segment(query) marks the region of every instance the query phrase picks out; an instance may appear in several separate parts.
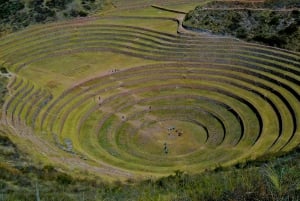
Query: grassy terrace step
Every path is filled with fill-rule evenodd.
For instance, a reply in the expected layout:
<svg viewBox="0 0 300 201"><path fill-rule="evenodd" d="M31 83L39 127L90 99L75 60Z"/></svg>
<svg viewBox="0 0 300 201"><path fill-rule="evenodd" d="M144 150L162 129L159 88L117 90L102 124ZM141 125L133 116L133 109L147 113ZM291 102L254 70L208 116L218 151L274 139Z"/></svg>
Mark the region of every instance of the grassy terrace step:
<svg viewBox="0 0 300 201"><path fill-rule="evenodd" d="M205 0L200 0L202 1L196 0L179 0L175 2L174 1L166 0L160 1L162 0L152 0L150 1L142 0L138 2L133 0L134 1L126 1L126 3L119 1L115 2L115 4L119 11L120 10L128 10L142 8L148 7L154 4L163 5L165 6L170 5L180 5L188 3L196 2L200 4L201 2L205 2Z"/></svg>
<svg viewBox="0 0 300 201"><path fill-rule="evenodd" d="M10 100L8 100L4 106L6 113L4 114L7 114L1 118L5 119L12 126L18 127L25 123L26 123L26 120L30 119L30 112L34 110L33 108L32 110L33 105L31 104L36 104L37 102L36 101L42 99L43 102L38 105L33 106L41 109L41 105L45 104L42 98L43 94L41 90L37 90L35 85L34 85L28 81L25 81L21 80L18 88L15 89L16 91L12 96ZM28 109L25 116L22 116L22 111L26 109L27 108ZM32 122L35 122L35 119L37 114L33 118ZM29 125L34 127L31 123L27 122L28 123L27 125Z"/></svg>
<svg viewBox="0 0 300 201"><path fill-rule="evenodd" d="M203 37L199 38L191 38L188 41L189 37L177 36L173 34L166 34L162 32L153 31L148 29L138 28L131 26L125 26L109 24L93 24L95 25L90 25L82 27L69 27L71 28L68 32L67 26L64 30L60 29L56 31L52 30L48 30L52 32L47 32L41 35L40 37L36 36L37 38L34 40L32 40L32 35L31 33L28 37L24 37L19 43L14 42L13 45L18 44L22 46L28 44L28 42L33 41L40 41L36 39L45 39L45 35L47 36L46 39L51 39L51 37L58 37L62 36L62 37L66 34L68 37L68 34L73 34L74 37L82 31L84 31L87 33L104 30L109 30L113 31L115 30L110 27L115 27L119 29L122 28L120 31L124 32L128 31L137 33L141 33L147 36L147 32L152 34L155 33L160 34L155 37L157 37L166 40L170 42L178 42L178 39L185 39L184 43L185 42L192 41L196 41L201 42L201 39L205 39L207 42L207 38ZM9 46L6 45L4 46L8 49L5 53L9 52ZM169 39L165 38L166 37L162 38L162 36L168 36ZM213 41L217 38L212 38L209 40ZM109 27L110 29L105 28L105 27ZM231 38L230 41L234 42ZM130 30L126 30L126 28L128 29ZM224 38L223 41L225 40L226 41ZM56 39L58 38L53 38Z"/></svg>
<svg viewBox="0 0 300 201"><path fill-rule="evenodd" d="M229 66L228 68L231 70L237 71L241 71L245 73L249 73L253 75L253 76L266 78L268 77L263 77L263 74L261 74L249 71L250 70L243 70L242 68L238 68L235 66ZM220 65L219 69L222 69L222 65ZM274 81L273 80L269 78L270 81ZM281 84L280 82L279 84Z"/></svg>
<svg viewBox="0 0 300 201"><path fill-rule="evenodd" d="M56 35L64 34L65 32L69 32L66 30L70 29L70 30L78 32L81 29L92 27L98 25L96 24L101 25L101 21L103 20L98 20L100 21L95 24L89 24L87 25L85 24L81 26L72 26L72 23L68 23L70 24L68 28L68 26L62 26L61 29L50 30L46 31L43 29L41 29L42 32L38 34L41 34L41 36L46 35L50 36L56 33L58 34ZM20 43L23 40L23 44L28 40L30 36L35 35L32 33L31 32L30 28L27 32L29 32L28 35L28 37L26 37L26 32L23 34L23 38L21 38ZM131 26L127 26L130 27L133 31L134 29L139 30L137 29L143 30L143 28L135 27ZM192 37L194 38L190 40L199 40L200 37ZM7 47L7 40L8 39L1 41L6 43L3 44ZM173 34L167 34L168 35L174 37L180 37ZM216 37L212 37L214 38L210 38L210 40L216 39ZM234 41L235 40L229 39L223 39L226 40ZM17 41L15 41L11 44L16 44ZM160 33L156 31L155 31L151 31L153 32ZM166 18L165 20L171 20L167 18ZM166 35L165 33L161 33L164 35ZM37 34L37 39L39 38ZM181 38L185 36L180 36ZM113 25L116 26L120 26L118 25ZM204 38L206 37L202 37L200 38ZM25 39L27 40L24 41L24 38ZM258 46L260 45L256 45L254 46ZM160 18L159 18L159 19L163 20ZM124 24L123 27L125 27ZM61 32L60 33L60 34L57 33ZM50 33L48 32L51 31ZM3 46L2 44L1 46ZM105 27L105 24L104 25ZM62 29L63 28L65 29Z"/></svg>
<svg viewBox="0 0 300 201"><path fill-rule="evenodd" d="M16 90L15 91L11 96L5 103L3 106L3 109L5 116L2 117L7 121L9 117L11 110L10 110L13 105L14 102L16 97L18 97L21 93L23 89L27 89L26 88L29 83L25 81L22 79L21 78L15 86L14 84L14 89L12 90ZM12 118L11 116L10 118Z"/></svg>
<svg viewBox="0 0 300 201"><path fill-rule="evenodd" d="M12 100L13 100L14 93L16 93L15 90L16 90L22 85L23 81L23 79L17 79L16 75L15 77L14 75L12 79L12 82L10 82L8 87L9 91L9 96L10 96L5 102L3 105L2 114L2 121L7 121L6 119L6 115L9 113L7 112Z"/></svg>
<svg viewBox="0 0 300 201"><path fill-rule="evenodd" d="M206 45L204 44L197 45L195 48L192 49L190 46L187 46L187 45L190 45L193 46L193 44L186 44L187 48L188 47L189 50L196 50L200 48L201 46L203 49L203 45ZM91 34L83 34L84 37L85 35L85 39L83 40L75 39L74 42L78 41L79 42L88 42L88 36ZM118 35L114 36L110 36L112 35L107 33L105 34L104 32L104 37L105 35L109 38L105 38L106 40L110 38L109 37L113 39L119 38ZM175 43L174 46L175 47L182 47L179 49L174 49L178 51L182 50L181 51L181 52L185 50L186 50L186 48L182 48L183 45L179 45ZM101 37L101 34L102 33L96 33L91 36L94 36L94 37L91 38L93 42L93 40L98 39L95 36L96 35L100 34ZM169 47L169 45L173 46L171 45L173 44L165 44L168 48L165 50L175 50L170 48ZM207 47L213 47L216 45L212 44L208 44L210 43L206 44L209 45ZM229 45L224 44L224 47L231 48L231 46ZM138 36L132 35L133 38L138 38ZM45 42L47 45L49 41L45 41ZM40 49L44 49L47 47L42 47L44 48L38 48ZM125 35L123 36L131 36L129 35L123 34ZM128 42L132 42L134 41L130 41L128 38ZM177 40L178 43L181 40ZM145 46L147 47L147 45L145 42ZM98 36L99 39L102 38ZM26 52L28 53L28 48ZM17 53L15 50L14 53ZM119 35L120 37L123 35ZM221 45L219 43L219 45L217 47ZM160 48L162 47L158 47L156 48ZM294 63L297 65L299 64ZM139 44L136 42L135 42L135 43ZM251 53L251 52L252 51L248 52ZM127 41L126 39L125 41ZM51 45L50 47L52 47ZM153 47L155 47L154 45ZM246 51L245 53L247 53ZM265 55L264 53L263 55ZM273 58L272 56L271 58Z"/></svg>
<svg viewBox="0 0 300 201"><path fill-rule="evenodd" d="M16 80L17 80L15 75L13 75L10 79L10 80L7 86L7 89L12 90L13 90L14 85L16 84Z"/></svg>
<svg viewBox="0 0 300 201"><path fill-rule="evenodd" d="M28 95L29 94L34 90L34 86L33 85L29 86L31 85L26 85L26 88L19 91L22 91L19 96L15 96L14 99L15 102L17 102L12 108L12 104L11 107L9 107L13 109L10 111L9 111L12 115L12 120L13 124L18 123L19 121L19 116L16 115L16 111L18 110L18 106L22 105L21 104Z"/></svg>
<svg viewBox="0 0 300 201"><path fill-rule="evenodd" d="M293 80L295 80L294 78Z"/></svg>
<svg viewBox="0 0 300 201"><path fill-rule="evenodd" d="M275 74L275 72L272 74L279 75L281 77L286 77L288 79L298 84L297 82L300 82L298 81L297 81L296 77L298 76L296 75L292 76L296 78L292 78L291 76L288 76L284 74L281 72L276 72ZM248 64L246 63L250 68L258 68L256 63L251 62L253 63L251 64L252 63ZM272 72L272 71L267 69L266 67L265 69L266 64L264 63L260 65L263 66L264 66L265 70L263 71L267 71ZM234 60L233 59L229 60L231 59L227 60L229 62L234 63ZM220 63L222 61L227 61L223 59L221 61L220 59ZM258 69L262 69L261 67ZM281 66L277 66L280 67L281 69ZM241 63L240 61L239 63ZM244 63L246 62L242 62ZM269 65L271 64L267 64ZM268 67L270 66L266 66Z"/></svg>
<svg viewBox="0 0 300 201"><path fill-rule="evenodd" d="M131 16L116 16L114 10L105 16L85 18L31 27L18 33L0 39L0 63L19 75L12 78L9 86L10 94L3 107L2 120L18 130L27 127L31 130L22 134L42 139L59 153L66 149L66 140L71 140L73 154L64 153L70 160L69 165L84 169L88 167L101 174L115 175L126 177L131 174L139 176L169 174L178 169L194 173L207 169L234 164L268 154L291 150L300 143L300 112L299 108L300 94L300 53L243 42L234 39L203 34L175 33L179 20L175 14L159 15L155 17ZM127 15L127 10L143 7L153 4L175 6L173 1L142 1L130 0L123 4L115 4ZM89 69L76 62L88 55L101 57L103 52L121 56L129 60L120 65L112 58L103 57L103 65L100 60L86 61L87 65L94 66ZM65 66L53 61L64 59L71 63ZM76 75L73 71L85 72L85 76ZM175 1L177 5L195 1ZM121 70L107 72L109 67ZM45 76L46 82L36 76ZM53 82L61 78L67 81ZM176 127L173 131L167 128Z"/></svg>
<svg viewBox="0 0 300 201"><path fill-rule="evenodd" d="M251 57L246 55L251 55L251 51L245 52L239 49L232 49L231 48L232 52L229 56L234 55L241 59L246 59L259 58L257 57L251 56ZM171 53L176 55L174 56L179 56L184 53L186 49L181 48L179 49L167 48L170 50L166 50L162 52L157 51L156 50L157 54L162 54L166 53L170 54ZM284 64L286 65L286 61L285 63L282 62L284 61L279 61L279 59L275 59L271 57L265 56L266 59L264 59L264 55L254 53L254 55L261 56L260 59L261 60L267 62L273 61L273 63L276 63L278 67L281 67L283 63ZM217 53L219 50L219 53L214 55L211 53L206 53L207 57L208 56L211 54L212 56L216 56L219 54L222 54L226 49L226 47L223 48L225 49L218 49L223 47L214 47ZM293 62L292 60L290 65L292 68L294 64L295 65L297 66L299 65L295 63L291 63ZM152 54L156 52L155 51L150 49L150 51ZM190 53L187 57L191 57L193 54L194 53ZM214 48L207 46L208 50ZM107 43L94 43L97 44L109 44ZM163 50L164 49L160 47L159 49L157 46L157 49ZM103 40L107 40L109 38L105 38L104 36ZM24 57L31 56L29 55L25 55ZM193 49L190 48L187 48L192 51ZM196 54L194 55L200 55L198 54L200 53ZM295 69L294 72L297 72ZM193 51L197 50L198 49L194 49L195 50ZM85 45L85 43L82 44Z"/></svg>
<svg viewBox="0 0 300 201"><path fill-rule="evenodd" d="M187 96L189 95L184 96L176 95L178 96L163 97L158 101L152 102L148 98L147 102L152 103L151 105L156 109L151 110L151 113L147 110L136 112L137 113L128 114L128 112L121 111L122 113L126 113L127 115L126 119L130 122L138 121L136 119L142 118L143 120L143 115L149 115L151 116L155 114L159 116L163 115L168 115L174 113L174 114L163 118L170 119L175 116L179 118L194 119L200 118L196 116L196 114L192 115L192 113L188 114L188 115L184 113L180 112L186 108L187 110L194 109L199 112L203 112L197 115L204 113L208 115L208 119L210 116L215 123L219 124L220 134L217 142L212 142L210 138L207 139L210 143L219 145L222 143L228 144L227 139L231 137L226 136L226 133L233 131L238 134L236 137L240 138L241 134L240 128L237 127L235 131L230 129L225 121L221 121L221 119L224 120L224 114L228 113L228 122L231 119L239 125L238 121L235 115L225 109L221 107L223 105L218 105L217 102L214 106L221 109L217 112L208 110L212 109L205 105L201 104L201 98L194 97L196 103L190 107L179 105L177 99L191 98L193 96ZM169 99L176 99L177 104L171 105L172 104L167 105L165 101ZM213 123L208 130L216 130L218 126L214 129L213 129L212 125L216 126ZM163 103L164 107L159 107L157 103ZM213 137L212 132L208 137ZM201 119L198 120L207 121L207 119ZM146 122L142 123L141 128L143 124L147 124L147 120ZM168 110L168 113L162 112ZM134 130L137 131L138 127ZM133 110L136 108L130 108ZM163 111L158 111L161 109ZM220 111L225 110L222 112ZM151 120L154 121L156 120ZM210 124L205 124L208 125Z"/></svg>
<svg viewBox="0 0 300 201"><path fill-rule="evenodd" d="M161 68L160 65L158 69L152 69L152 72L144 69L146 67L140 68L142 72L138 73L137 69L132 70L133 74L132 75L130 69L129 72L124 71L107 76L106 75L106 80L102 78L99 78L99 84L95 80L91 82L88 81L90 87L86 86L84 87L88 87L84 90L80 90L80 86L78 86L74 89L69 91L69 98L65 99L67 94L63 95L65 103L61 103L64 107L58 107L58 111L65 107L67 102L70 105L65 109L61 111L66 111L65 115L60 115L66 120L55 123L51 123L52 126L58 123L62 122L61 126L73 125L80 121L80 117L85 115L83 114L85 110L91 112L91 113L99 107L99 106L89 103L86 108L79 105L85 105L83 100L87 100L102 92L105 92L105 88L111 93L118 93L118 89L121 85L115 82L123 82L123 87L128 88L128 90L133 90L137 87L136 83L140 82L144 82L144 85L148 85L147 83L154 82L155 78L156 77L163 80L172 80L170 75L176 75L177 79L181 77L182 79L182 73L186 73L189 71L180 69L179 66L170 70L169 71L166 67L162 70L158 70ZM209 82L221 82L224 84L229 84L240 88L246 91L251 91L258 96L254 99L256 100L260 97L269 103L269 107L273 108L275 115L270 115L278 117L278 122L284 122L284 129L289 129L290 127L289 123L295 114L290 112L290 116L284 116L285 111L288 111L291 106L287 106L283 111L283 108L276 109L276 105L279 104L278 101L282 104L281 100L284 100L284 96L277 94L288 93L282 89L279 89L280 93L279 92L275 93L271 91L269 86L276 84L270 83L266 81L261 80L261 81L256 80L254 81L250 79L249 75L245 74L240 74L238 70L236 75L228 70L229 68L223 73L216 71L216 72L207 70L204 72L203 70L199 70L196 68L194 69L190 69L190 73L193 75L186 76L186 80L205 80ZM231 78L229 79L211 79L207 78L214 74L216 74L225 78ZM78 129L85 131L84 133L92 133L94 132L87 132L87 128L91 129L90 126L86 127L84 123L80 123L83 125L79 127L84 129ZM102 105L105 107L105 104L112 105L117 100L111 99ZM162 71L166 73L170 74L169 77L167 75L158 77ZM282 138L281 134L278 135L274 141L273 144L280 138ZM143 75L147 75L147 80L141 78L139 77ZM127 101L129 100L124 97L125 94L119 96L123 98ZM146 88L140 91L145 93L147 93ZM65 133L69 130L68 129L64 132L61 127L59 130ZM65 117L70 116L73 120L69 120ZM120 75L126 75L124 77L116 78ZM268 97L264 97L265 93L269 93ZM129 102L128 105L135 104L135 102ZM68 124L68 121L74 121L72 124ZM169 84L172 89L174 85L176 84ZM110 83L113 85L110 87L106 83ZM75 101L74 97L78 97L78 101ZM153 74L153 78L149 74L150 72ZM206 75L202 77L199 74L203 73L202 74ZM241 83L244 82L249 83L246 85ZM84 147L79 149L85 151ZM76 140L76 143L83 140ZM73 105L73 101L78 102ZM87 138L86 134L82 137ZM247 126L246 131L250 129ZM64 137L73 137L68 135ZM191 88L195 90L195 86ZM114 106L121 105L119 103ZM69 115L72 111L73 115ZM221 68L217 68L218 70L223 69ZM109 78L114 77L114 80ZM236 80L238 81L233 81L232 78ZM186 94L181 96L186 97ZM92 107L92 110L87 108ZM138 86L142 88L142 85ZM212 91L215 88L211 88ZM167 91L167 94L171 92ZM82 94L88 94L85 96ZM72 103L68 101L72 100ZM245 120L245 117L241 118ZM286 139L282 140L286 142ZM269 146L273 146L270 143ZM257 85L252 85L255 83ZM89 155L91 154L83 153ZM119 161L117 164L121 163ZM89 118L89 115L86 117ZM113 88L117 88L116 90ZM130 92L128 95L130 96ZM201 96L205 96L204 94ZM134 101L134 99L130 100ZM119 110L122 111L123 109ZM287 132L290 133L291 131ZM283 137L288 138L290 137ZM296 128L292 126L295 129Z"/></svg>
<svg viewBox="0 0 300 201"><path fill-rule="evenodd" d="M291 80L296 82L297 84L297 79L293 78L290 78L293 76L286 75L281 72L276 72L276 74L281 76L282 77L286 77ZM266 66L266 64L268 68L272 66L271 62L270 64L265 62L264 62L260 65ZM275 65L275 69L280 68L286 69L286 67L283 68L282 66L278 65L272 64ZM254 65L258 65L255 63L253 64L248 64L249 67L258 68ZM234 63L236 61L233 59L227 59L228 62L230 62ZM292 77L297 77L298 72L294 70L293 72L297 73L296 74L296 75ZM243 62L239 61L239 63L247 63L245 64L249 63ZM242 57L238 58L239 60L244 58ZM189 60L187 59L189 58L185 59L182 61L187 60ZM198 61L197 60L199 61L200 60L198 59L194 61ZM221 60L219 61L223 61L225 60ZM178 59L181 60L183 59ZM267 70L270 71L272 70ZM236 63L238 63L237 61Z"/></svg>
<svg viewBox="0 0 300 201"><path fill-rule="evenodd" d="M34 103L33 100L38 97L40 97L40 96L42 92L42 90L38 89L37 90L37 86L34 87L36 88L21 101L24 102L18 105L20 105L16 115L19 119L20 122L22 119L26 119L28 116L28 115L27 111L29 110L26 110L28 105L32 105L30 104ZM24 115L21 114L25 113L24 114Z"/></svg>

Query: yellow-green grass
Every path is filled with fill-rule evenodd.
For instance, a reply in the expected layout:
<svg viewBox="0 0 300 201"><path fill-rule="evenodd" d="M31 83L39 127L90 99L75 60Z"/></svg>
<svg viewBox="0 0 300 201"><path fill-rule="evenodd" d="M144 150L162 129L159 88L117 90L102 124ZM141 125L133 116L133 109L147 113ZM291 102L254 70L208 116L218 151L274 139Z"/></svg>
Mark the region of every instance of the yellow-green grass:
<svg viewBox="0 0 300 201"><path fill-rule="evenodd" d="M52 93L59 95L64 89L71 87L77 82L90 78L111 73L111 70L117 69L122 70L130 67L134 65L138 65L150 63L157 63L154 61L147 61L147 60L134 57L125 56L125 55L107 52L83 52L81 53L74 53L74 54L56 57L56 59L50 58L45 59L32 64L24 71L19 72L24 76L30 77L42 86L46 87L51 89Z"/></svg>
<svg viewBox="0 0 300 201"><path fill-rule="evenodd" d="M8 113L7 111L10 105L10 104L13 100L14 96L16 93L15 91L19 89L19 87L21 87L24 80L22 79L18 79L14 76L12 79L12 83L10 84L9 85L8 89L10 90L9 95L6 100L7 101L3 104L2 115L2 121L6 121L6 117Z"/></svg>
<svg viewBox="0 0 300 201"><path fill-rule="evenodd" d="M17 73L17 78L10 83L10 94L3 108L2 119L17 133L26 138L27 149L31 151L30 145L35 144L34 151L42 151L42 155L35 155L45 163L53 163L69 171L76 173L88 170L93 174L98 174L107 177L123 178L167 175L178 169L193 173L222 166L230 165L267 154L290 150L300 143L299 127L300 123L299 99L300 61L299 53L239 41L229 38L204 34L177 34L178 20L179 15L171 12L163 12L148 5L154 4L177 10L189 10L195 5L195 1L140 1L132 0L124 5L120 2L116 4L119 8L100 16L35 26L0 40L0 62L10 70ZM73 153L66 152L65 139L71 139L73 146ZM168 128L173 126L182 130L182 137L172 130L168 136ZM164 151L164 143L167 143L168 153Z"/></svg>
<svg viewBox="0 0 300 201"><path fill-rule="evenodd" d="M14 43L10 43L6 40L1 42L6 46L6 53L11 49L9 47L14 48L18 41L24 45L34 43L40 43L40 40L37 39L48 40L52 38L49 38L54 36L56 40L65 35L69 33L68 38L72 34L75 39L78 33L79 35L81 30L85 31L86 28L97 28L101 30L100 24L110 24L111 26L114 21L113 25L124 25L129 26L131 25L137 27L145 28L153 26L157 27L152 30L158 30L162 31L159 25L164 25L166 29L166 33L170 32L170 30L176 31L176 24L169 18L145 18L139 19L141 18L116 17L118 18L112 17L101 17L99 18L94 18L88 23L82 24L76 24L76 21L72 21L68 24L60 23L52 25L48 25L43 29L29 29L25 31L22 35L17 38L12 36L11 42L16 38L16 40ZM36 40L31 37L32 35L36 35ZM157 22L152 25L152 21ZM48 37L45 39L45 33ZM62 30L62 26L64 29ZM86 31L90 31L89 29Z"/></svg>
<svg viewBox="0 0 300 201"><path fill-rule="evenodd" d="M109 15L113 15L132 16L153 16L158 17L156 16L169 17L174 17L178 16L178 13L169 11L165 11L157 8L151 7L147 7L145 8L141 8L133 12L129 9L119 10L112 10L105 14ZM159 2L151 4L152 5L157 6L161 6L162 8L166 8L171 10L173 9L174 10L188 13L191 10L195 9L196 6L203 5L211 1L212 0L207 0L205 1L201 1L188 3L180 4L171 4L167 5L161 4L163 2Z"/></svg>
<svg viewBox="0 0 300 201"><path fill-rule="evenodd" d="M159 5L167 7L174 6L187 7L185 6L192 5L197 5L202 4L210 1L200 0L202 1L196 0L179 0L175 2L176 1L164 0L150 0L145 1L141 0L142 1L138 1L132 0L134 1L126 1L126 3L121 1L115 1L114 3L117 8L117 10L139 10L142 8L148 7L152 5Z"/></svg>
<svg viewBox="0 0 300 201"><path fill-rule="evenodd" d="M81 35L82 39L82 41L78 40L75 40L73 41L75 44L81 42L85 42L85 38L83 37L89 36L89 33L88 33ZM217 44L212 43L207 46L206 47L202 45L206 45L205 44L201 44L201 47L203 47L203 48L215 46ZM231 45L229 44L224 44L223 48L232 48L232 45L235 45L237 44L233 44ZM145 43L145 48L147 48L147 43ZM115 31L117 30L112 29L111 32ZM111 36L112 39L115 39L115 37ZM69 32L69 36L72 36L71 32L70 34ZM191 44L189 45L193 46L196 44ZM197 46L195 47L198 48L199 48L200 45L199 45ZM171 45L167 43L166 43L165 45ZM14 53L17 53L15 52L17 51L13 50ZM47 43L49 41L46 41L46 45ZM177 42L181 42L179 41L177 40ZM96 39L95 36L94 39ZM48 46L51 47L51 46L52 45ZM187 48L190 49L190 48L191 47ZM134 36L133 34L132 36ZM137 35L136 37L138 37ZM101 39L100 37L99 39ZM185 42L184 40L183 42ZM187 40L186 42L188 42ZM205 42L207 42L206 40ZM219 43L218 45L220 45ZM40 47L39 49L41 49ZM178 50L180 50L179 48ZM28 49L27 50L28 52Z"/></svg>
<svg viewBox="0 0 300 201"><path fill-rule="evenodd" d="M142 19L141 21L143 21ZM48 38L47 36L46 38ZM79 40L78 42L80 42ZM55 35L54 34L54 36L55 36ZM28 50L27 49L27 51L28 51Z"/></svg>

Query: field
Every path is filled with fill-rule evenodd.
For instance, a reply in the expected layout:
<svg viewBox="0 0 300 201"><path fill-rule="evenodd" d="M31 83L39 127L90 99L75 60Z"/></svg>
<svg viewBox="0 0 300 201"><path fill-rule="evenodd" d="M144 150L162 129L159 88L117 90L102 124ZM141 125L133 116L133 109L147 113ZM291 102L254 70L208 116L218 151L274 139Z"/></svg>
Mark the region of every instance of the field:
<svg viewBox="0 0 300 201"><path fill-rule="evenodd" d="M2 109L2 124L7 125L14 135L15 141L37 161L44 164L51 164L73 174L99 175L109 180L135 178L141 179L165 176L178 170L192 174L245 162L264 156L288 152L300 144L300 109L299 105L300 91L300 53L241 41L237 39L184 30L181 25L185 13L202 2L192 0L164 1L143 1L131 0L113 2L116 8L94 16L42 25L35 25L0 39L0 65L10 71L9 93Z"/></svg>

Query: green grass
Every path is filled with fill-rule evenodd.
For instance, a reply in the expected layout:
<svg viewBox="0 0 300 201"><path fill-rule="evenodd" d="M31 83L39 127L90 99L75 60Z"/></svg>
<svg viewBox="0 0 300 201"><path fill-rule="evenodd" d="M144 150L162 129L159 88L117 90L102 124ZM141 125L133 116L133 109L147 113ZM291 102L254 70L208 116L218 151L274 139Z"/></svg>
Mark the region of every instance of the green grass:
<svg viewBox="0 0 300 201"><path fill-rule="evenodd" d="M299 53L238 41L234 39L204 34L177 34L177 14L170 12L164 12L147 6L143 7L145 2L130 1L125 5L119 2L119 7L102 15L30 27L0 40L0 61L12 72L17 74L17 80L12 85L15 89L10 89L12 96L6 99L7 114L3 117L20 140L25 136L25 148L38 161L52 163L73 175L80 174L88 170L89 174L102 176L109 180L116 178L123 180L167 176L178 169L193 174L218 168L231 166L249 160L254 160L267 154L279 153L290 150L299 145L299 93ZM162 5L170 8L186 10L195 5L195 1L185 1L178 4L163 0ZM166 128L173 126L184 130L184 136L173 138L168 136ZM64 151L65 138L72 141L74 154ZM169 154L164 153L164 141L168 144ZM136 8L132 15L131 5Z"/></svg>
<svg viewBox="0 0 300 201"><path fill-rule="evenodd" d="M129 1L116 2L117 8L93 17L34 26L0 39L0 62L17 76L11 79L8 87L10 96L6 96L1 118L5 124L0 138L0 200L35 200L37 183L41 200L227 200L299 200L299 135L300 113L299 106L299 53L238 41L234 39L204 34L177 34L177 22L172 19L180 16L171 12L164 12L144 5L159 4L155 1ZM164 7L187 11L193 8L199 2L185 1L181 4L165 0L160 2ZM2 136L9 136L17 146L1 144L3 140ZM65 151L65 139L72 140L73 153ZM184 132L181 137L173 130L168 136L168 128L173 126ZM283 157L275 157L293 149L293 152ZM167 143L168 153L164 153L164 143ZM22 155L30 155L30 161ZM16 152L23 157L14 157Z"/></svg>
<svg viewBox="0 0 300 201"><path fill-rule="evenodd" d="M39 192L39 196L41 200L65 200L69 201L86 200L159 200L168 201L176 199L195 200L212 200L216 201L223 200L250 200L254 199L275 201L288 199L294 201L299 200L299 150L295 150L291 153L282 157L276 159L272 159L268 162L258 162L254 163L240 164L240 168L230 168L192 175L188 175L180 171L176 171L170 175L156 180L152 179L140 181L128 180L124 183L116 182L110 183L104 182L99 178L95 177L88 179L89 174L72 176L68 174L61 172L55 167L51 165L35 165L7 136L9 132L1 130L0 139L0 157L5 161L0 163L0 173L1 197L5 200L36 200L36 188ZM8 162L13 160L13 164Z"/></svg>

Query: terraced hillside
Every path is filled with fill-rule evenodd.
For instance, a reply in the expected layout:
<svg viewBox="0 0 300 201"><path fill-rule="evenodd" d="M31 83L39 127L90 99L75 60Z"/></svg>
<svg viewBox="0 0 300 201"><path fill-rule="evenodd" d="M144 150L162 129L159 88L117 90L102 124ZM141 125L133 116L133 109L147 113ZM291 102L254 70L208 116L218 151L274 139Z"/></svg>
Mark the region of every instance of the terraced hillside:
<svg viewBox="0 0 300 201"><path fill-rule="evenodd" d="M133 1L115 1L115 9L102 15L31 27L23 31L12 34L0 40L0 61L2 66L8 68L13 74L8 87L10 94L2 108L2 123L8 125L24 142L24 147L43 163L52 163L73 173L86 171L104 176L119 178L158 176L167 175L177 170L194 173L222 166L227 166L269 154L289 151L300 144L300 109L299 105L300 91L300 53L239 41L235 39L188 31L181 28L181 21L185 15L150 7L159 3L169 9L184 11L200 3L192 0L168 1Z"/></svg>

